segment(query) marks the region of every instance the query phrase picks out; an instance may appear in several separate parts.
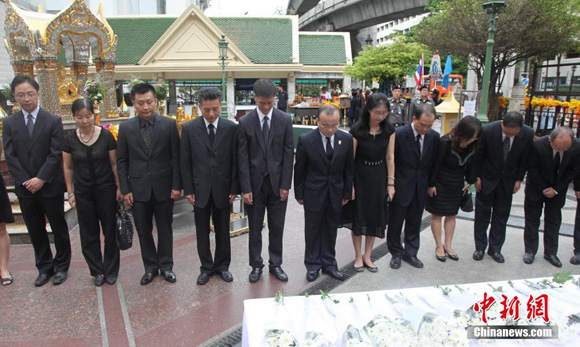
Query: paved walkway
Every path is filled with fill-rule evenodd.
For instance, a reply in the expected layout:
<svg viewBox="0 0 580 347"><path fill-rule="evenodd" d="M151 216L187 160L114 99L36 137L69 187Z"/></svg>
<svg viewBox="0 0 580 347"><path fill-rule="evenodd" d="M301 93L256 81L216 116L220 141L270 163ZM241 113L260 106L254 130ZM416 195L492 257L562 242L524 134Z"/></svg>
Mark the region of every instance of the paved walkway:
<svg viewBox="0 0 580 347"><path fill-rule="evenodd" d="M16 245L12 247L11 270L16 280L11 286L0 288L0 345L5 346L190 346L213 343L240 326L243 312L243 299L273 297L281 288L289 295L296 295L313 285L306 281L303 260L304 249L302 208L291 198L287 214L284 256L284 267L290 278L290 282L282 283L266 273L258 284L248 284L247 234L232 239L232 271L235 281L227 284L214 276L206 286L195 285L199 270L192 213L186 213L175 218L174 254L177 283L170 284L157 277L149 286L141 286L139 282L143 270L137 241L133 249L122 252L120 277L116 285L95 288L81 253L78 230L72 230L73 260L68 280L59 287L49 284L37 289L32 285L37 274L31 245ZM572 253L572 237L560 236L560 257L564 265L562 270L555 268L542 259L542 245L535 264L527 265L522 262L523 248L523 230L516 225L509 228L504 252L506 264L497 264L487 255L481 263L471 260L473 249L473 228L471 220L458 220L454 246L461 260L441 263L434 258L434 243L429 227L423 231L419 256L425 264L424 270L415 269L404 263L399 271L388 268L390 254L376 261L380 271L374 275L367 271L356 275L332 291L347 292L475 282L545 276L552 276L555 272L569 269L580 275L580 266L572 266L568 261ZM338 266L344 266L353 260L350 232L340 229L337 244ZM569 201L563 211L563 221L570 226L574 223L575 201ZM523 216L523 193L518 193L514 200L513 217ZM266 255L267 241L265 236L263 254ZM314 285L327 279L327 275L321 277ZM379 248L384 245L384 240L376 243Z"/></svg>

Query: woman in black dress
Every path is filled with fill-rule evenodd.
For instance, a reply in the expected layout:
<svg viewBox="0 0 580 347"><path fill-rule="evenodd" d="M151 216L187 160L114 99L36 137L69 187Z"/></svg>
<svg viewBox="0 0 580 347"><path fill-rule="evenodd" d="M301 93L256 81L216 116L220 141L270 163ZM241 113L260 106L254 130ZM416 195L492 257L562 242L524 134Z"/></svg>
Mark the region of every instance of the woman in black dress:
<svg viewBox="0 0 580 347"><path fill-rule="evenodd" d="M453 260L459 259L452 247L452 240L456 223L456 217L463 196L476 179L472 169L477 145L482 129L480 121L474 117L464 117L457 124L450 133L442 136L437 159L430 175L428 192L429 196L425 209L432 214L431 228L436 244L436 258L440 261L445 261L447 257ZM442 217L444 217L445 241L441 242L442 230Z"/></svg>
<svg viewBox="0 0 580 347"><path fill-rule="evenodd" d="M114 284L117 279L119 268L120 254L116 241L116 223L117 199L121 198L116 167L116 143L112 134L107 130L94 125L94 112L92 104L87 99L78 99L73 103L72 108L73 117L78 127L76 131L67 134L63 148L64 171L68 194L68 200L72 207L77 209L82 252L92 275L96 286L101 286L105 281L110 284ZM104 253L104 259L101 252L100 237L100 230L102 226L105 244Z"/></svg>
<svg viewBox="0 0 580 347"><path fill-rule="evenodd" d="M10 251L10 239L6 227L6 223L13 223L14 219L11 208L11 206L5 185L3 176L1 174L0 177L0 200L0 281L3 286L9 285L13 282L13 278L8 268ZM2 144L0 141L0 158L2 155Z"/></svg>
<svg viewBox="0 0 580 347"><path fill-rule="evenodd" d="M355 174L353 191L354 219L352 225L352 236L356 259L354 266L356 271L363 271L363 266L372 272L377 272L378 268L372 263L371 256L375 237L384 238L388 215L387 208L387 199L392 199L394 195L394 175L395 171L394 158L394 146L395 138L393 126L387 121L390 106L387 96L381 93L369 95L366 106L359 121L352 127L351 132L354 138ZM366 236L365 240L364 253L361 253L362 235Z"/></svg>

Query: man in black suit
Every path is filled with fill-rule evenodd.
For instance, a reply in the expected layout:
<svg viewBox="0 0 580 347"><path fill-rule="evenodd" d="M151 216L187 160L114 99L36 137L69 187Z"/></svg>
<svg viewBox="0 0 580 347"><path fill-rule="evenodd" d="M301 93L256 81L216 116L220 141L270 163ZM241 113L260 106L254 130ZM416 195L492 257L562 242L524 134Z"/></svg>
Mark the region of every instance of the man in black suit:
<svg viewBox="0 0 580 347"><path fill-rule="evenodd" d="M476 199L474 228L475 248L472 259L481 260L488 245L487 229L491 221L488 253L497 263L504 263L504 258L501 253L501 249L505 240L506 226L510 213L512 201L512 196L518 192L526 171L526 164L531 151L534 134L533 129L523 124L523 116L517 112L508 112L501 121L495 121L484 126L478 148L478 158L475 167L477 177L476 186Z"/></svg>
<svg viewBox="0 0 580 347"><path fill-rule="evenodd" d="M17 76L12 80L11 89L22 110L3 120L3 141L6 162L15 181L15 192L18 197L24 220L34 249L36 266L39 274L34 283L38 287L46 284L53 275L53 284L58 285L66 280L71 258L71 248L68 228L64 214L64 197L65 185L63 171L61 146L63 142L63 129L60 117L55 116L39 107L39 85L31 76ZM47 232L45 215L49 222L54 236L56 253L53 259Z"/></svg>
<svg viewBox="0 0 580 347"><path fill-rule="evenodd" d="M219 274L223 281L231 282L234 276L228 271L231 259L230 238L230 211L231 205L239 191L237 178L236 155L236 137L237 124L225 118L220 118L222 94L216 87L200 90L198 97L198 103L203 117L187 122L183 125L181 143L181 168L184 193L188 200L194 207L198 253L201 263L200 274L197 280L197 284L202 285L206 284L214 273ZM215 258L212 258L210 246L210 218L213 218L216 244L215 249Z"/></svg>
<svg viewBox="0 0 580 347"><path fill-rule="evenodd" d="M335 254L335 247L340 214L342 207L352 198L352 187L354 176L354 165L353 142L351 134L341 131L337 131L340 121L340 110L333 105L321 106L318 117L318 128L300 136L296 150L295 179L294 177L295 196L299 204L304 206L305 218L305 258L304 262L307 269L306 279L311 282L318 278L320 270L339 280L345 280L344 274L338 270Z"/></svg>
<svg viewBox="0 0 580 347"><path fill-rule="evenodd" d="M429 174L434 163L440 142L438 133L431 129L436 117L435 108L429 104L415 106L412 123L406 126L397 128L395 135L395 194L389 209L390 216L387 237L387 245L392 257L389 267L396 269L401 267L401 259L407 262L413 267L422 268L423 264L417 257L420 244L420 225L427 198L428 182ZM405 248L401 243L401 234L403 223L405 224Z"/></svg>
<svg viewBox="0 0 580 347"><path fill-rule="evenodd" d="M580 144L574 137L572 130L568 127L558 127L552 131L550 135L534 141L532 152L528 165L528 172L525 190L525 200L524 204L525 218L524 238L525 244L525 254L522 260L527 264L531 264L538 250L539 238L538 233L543 207L544 211L544 258L557 267L562 267L561 263L557 256L559 232L562 219L561 210L565 204L568 187L571 181L576 177L580 170Z"/></svg>
<svg viewBox="0 0 580 347"><path fill-rule="evenodd" d="M287 112L288 99L288 95L287 93L282 86L278 86L278 102L277 107L280 111Z"/></svg>
<svg viewBox="0 0 580 347"><path fill-rule="evenodd" d="M275 85L271 80L259 79L254 86L254 91L257 108L240 119L238 130L238 164L240 185L249 220L249 256L252 269L248 279L252 283L259 281L264 264L261 254L262 246L262 233L264 214L267 207L268 214L269 246L269 271L280 281L287 281L288 277L281 267L282 262L283 234L288 195L292 179L293 151L293 140L292 121L288 114L273 108L276 91Z"/></svg>
<svg viewBox="0 0 580 347"><path fill-rule="evenodd" d="M158 103L153 86L146 84L136 84L131 91L131 95L137 116L122 123L119 129L117 153L117 166L121 192L124 196L125 203L132 207L135 224L139 237L140 248L145 271L140 283L145 285L150 283L160 270L166 281L173 283L177 280L173 270L173 238L172 221L174 200L181 196L181 174L179 164L179 136L175 120L156 114ZM152 232L152 216L155 215L158 238L158 247L156 248Z"/></svg>

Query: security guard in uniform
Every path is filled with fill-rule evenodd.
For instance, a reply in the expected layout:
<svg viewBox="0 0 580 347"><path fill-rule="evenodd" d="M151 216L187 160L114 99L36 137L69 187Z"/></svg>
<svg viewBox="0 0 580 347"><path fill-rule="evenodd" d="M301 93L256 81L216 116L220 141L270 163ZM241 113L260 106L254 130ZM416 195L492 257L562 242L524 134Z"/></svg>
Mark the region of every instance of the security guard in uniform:
<svg viewBox="0 0 580 347"><path fill-rule="evenodd" d="M411 102L409 114L414 116L414 111L417 106L429 103L434 107L436 106L436 105L433 99L429 97L429 87L426 85L422 85L420 88L420 96L416 98Z"/></svg>
<svg viewBox="0 0 580 347"><path fill-rule="evenodd" d="M387 119L393 126L397 127L405 125L407 122L407 102L402 96L402 91L400 85L395 85L392 90L393 97L389 99L390 105L390 113Z"/></svg>

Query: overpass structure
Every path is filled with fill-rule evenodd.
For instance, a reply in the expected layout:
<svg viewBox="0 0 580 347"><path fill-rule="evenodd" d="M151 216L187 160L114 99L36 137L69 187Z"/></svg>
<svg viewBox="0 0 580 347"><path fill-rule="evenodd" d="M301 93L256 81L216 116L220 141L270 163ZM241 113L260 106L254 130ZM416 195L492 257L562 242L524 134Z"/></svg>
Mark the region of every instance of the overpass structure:
<svg viewBox="0 0 580 347"><path fill-rule="evenodd" d="M351 32L389 21L416 15L426 13L425 6L428 0L327 0L320 2L305 13L300 16L299 24L300 30L317 31L347 31ZM303 5L306 5L307 0L291 0L290 2L299 2Z"/></svg>
<svg viewBox="0 0 580 347"><path fill-rule="evenodd" d="M287 11L287 15L298 15L300 16L316 6L320 1L321 0L289 0L288 5Z"/></svg>

